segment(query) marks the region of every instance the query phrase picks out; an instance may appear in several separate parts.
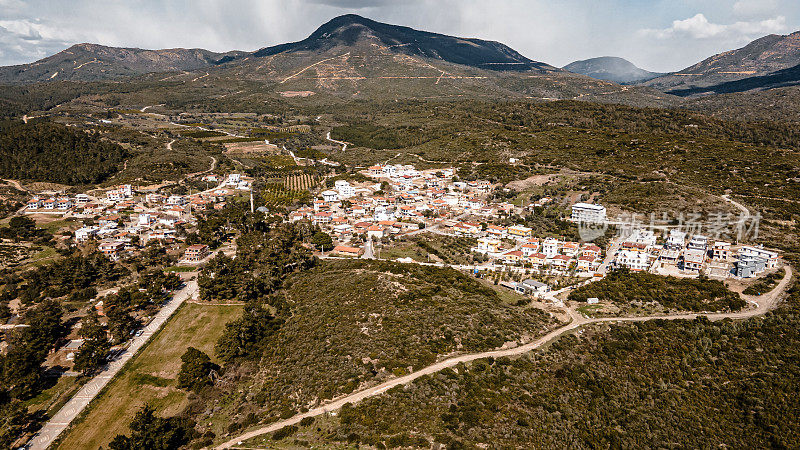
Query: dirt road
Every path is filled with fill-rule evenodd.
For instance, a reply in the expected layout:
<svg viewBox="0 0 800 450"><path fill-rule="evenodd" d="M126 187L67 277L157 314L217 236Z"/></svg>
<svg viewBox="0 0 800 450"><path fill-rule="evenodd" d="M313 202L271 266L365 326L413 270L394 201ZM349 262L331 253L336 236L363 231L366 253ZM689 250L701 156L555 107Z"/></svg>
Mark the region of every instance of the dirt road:
<svg viewBox="0 0 800 450"><path fill-rule="evenodd" d="M694 313L638 317L600 318L588 318L570 309L572 321L534 341L517 347L463 355L443 360L407 375L390 380L376 386L345 396L321 406L289 418L243 434L220 445L221 449L234 448L244 441L264 434L273 432L290 425L297 425L303 418L317 416L339 409L346 403L354 403L383 393L394 387L407 384L423 376L432 374L459 364L490 357L497 358L521 355L536 349L570 331L588 324L604 322L637 322L661 319L663 320L694 319L703 315L712 321L727 319L744 319L764 314L775 307L783 295L791 285L792 269L787 264L785 276L773 290L759 297L744 296L750 301L754 302L758 306L738 312L703 314Z"/></svg>

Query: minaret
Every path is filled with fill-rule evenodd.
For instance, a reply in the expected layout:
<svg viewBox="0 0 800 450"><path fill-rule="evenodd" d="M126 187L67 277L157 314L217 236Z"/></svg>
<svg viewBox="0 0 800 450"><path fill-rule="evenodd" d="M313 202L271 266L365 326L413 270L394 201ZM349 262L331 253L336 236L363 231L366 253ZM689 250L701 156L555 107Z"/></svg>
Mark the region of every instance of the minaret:
<svg viewBox="0 0 800 450"><path fill-rule="evenodd" d="M254 206L253 191L253 187L251 184L250 191L250 206L251 214L254 213Z"/></svg>

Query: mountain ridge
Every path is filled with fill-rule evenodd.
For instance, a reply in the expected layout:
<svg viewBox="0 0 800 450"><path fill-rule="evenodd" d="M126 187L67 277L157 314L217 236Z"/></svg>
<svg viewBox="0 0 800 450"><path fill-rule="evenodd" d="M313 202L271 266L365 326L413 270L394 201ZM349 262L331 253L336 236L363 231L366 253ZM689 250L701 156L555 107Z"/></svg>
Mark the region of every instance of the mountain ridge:
<svg viewBox="0 0 800 450"><path fill-rule="evenodd" d="M786 35L771 34L757 39L740 48L727 51L714 55L682 70L646 81L640 84L668 92L689 92L695 90L703 91L712 86L754 77L765 76L775 72L793 67L800 64L800 30Z"/></svg>
<svg viewBox="0 0 800 450"><path fill-rule="evenodd" d="M286 52L317 51L327 50L337 45L352 46L362 39L373 39L388 47L393 47L396 52L436 59L461 65L492 70L530 70L557 71L558 69L548 64L531 60L506 45L496 41L488 41L475 38L464 38L417 30L406 26L386 24L353 14L346 14L332 19L319 27L304 40L263 48L252 53L252 57L264 57ZM224 62L228 62L232 58L227 58Z"/></svg>
<svg viewBox="0 0 800 450"><path fill-rule="evenodd" d="M621 57L605 56L575 61L563 67L564 70L588 76L597 79L611 81L622 84L641 82L664 75L663 73L652 72L638 67L629 61Z"/></svg>
<svg viewBox="0 0 800 450"><path fill-rule="evenodd" d="M211 66L223 57L244 52L234 51L220 53L198 48L175 48L154 50L131 47L114 47L91 43L78 43L62 51L32 63L0 67L0 81L10 83L26 83L42 81L94 81L129 76L134 76L154 72L189 71L197 70Z"/></svg>

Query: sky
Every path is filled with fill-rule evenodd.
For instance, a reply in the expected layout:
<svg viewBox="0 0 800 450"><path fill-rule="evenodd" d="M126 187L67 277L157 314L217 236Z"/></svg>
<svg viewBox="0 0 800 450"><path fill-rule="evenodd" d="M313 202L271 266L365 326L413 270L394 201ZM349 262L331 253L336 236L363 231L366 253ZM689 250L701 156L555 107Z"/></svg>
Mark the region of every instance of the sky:
<svg viewBox="0 0 800 450"><path fill-rule="evenodd" d="M383 0L102 0L0 0L0 65L28 63L56 53L76 43L87 42L113 46L148 48L204 48L215 51L254 50L268 46L303 39L323 23L340 14L354 13L376 20L446 34L500 41L531 59L561 67L576 60L600 56L620 56L645 69L662 72L677 71L719 52L741 47L753 40L768 34L787 34L800 29L800 0Z"/></svg>

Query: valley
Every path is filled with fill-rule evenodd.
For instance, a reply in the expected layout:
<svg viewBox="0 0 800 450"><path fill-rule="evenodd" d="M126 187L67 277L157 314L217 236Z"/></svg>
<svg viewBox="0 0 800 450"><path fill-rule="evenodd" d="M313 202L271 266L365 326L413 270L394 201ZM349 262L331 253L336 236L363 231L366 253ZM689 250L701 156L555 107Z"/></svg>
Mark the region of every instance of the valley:
<svg viewBox="0 0 800 450"><path fill-rule="evenodd" d="M304 39L254 50L148 49L81 43L33 63L0 67L0 417L0 446L27 449L330 448L446 448L793 447L800 423L790 412L797 409L800 239L800 140L796 77L798 33L769 35L671 74L651 72L615 56L579 60L562 68L532 59L500 42L434 33L346 14L328 20Z"/></svg>

